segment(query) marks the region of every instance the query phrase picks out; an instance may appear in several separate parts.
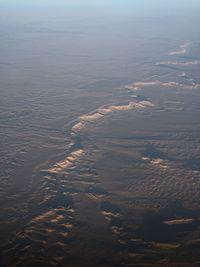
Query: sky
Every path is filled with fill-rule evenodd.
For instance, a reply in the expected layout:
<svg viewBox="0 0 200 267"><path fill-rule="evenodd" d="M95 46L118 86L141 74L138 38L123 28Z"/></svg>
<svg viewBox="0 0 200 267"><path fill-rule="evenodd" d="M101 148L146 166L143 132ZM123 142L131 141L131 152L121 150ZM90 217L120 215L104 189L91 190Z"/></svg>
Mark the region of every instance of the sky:
<svg viewBox="0 0 200 267"><path fill-rule="evenodd" d="M126 5L137 6L137 7L148 8L167 8L174 7L178 8L191 7L200 7L200 1L198 0L0 0L0 4L6 6L19 6L17 7L24 6L58 6L62 5L69 6L103 6L122 7Z"/></svg>

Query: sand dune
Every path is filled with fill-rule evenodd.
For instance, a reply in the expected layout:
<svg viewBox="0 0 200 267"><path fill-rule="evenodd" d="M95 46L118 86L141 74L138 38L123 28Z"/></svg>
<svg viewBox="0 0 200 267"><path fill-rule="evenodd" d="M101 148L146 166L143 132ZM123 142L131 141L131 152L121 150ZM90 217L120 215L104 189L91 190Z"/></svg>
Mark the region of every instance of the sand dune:
<svg viewBox="0 0 200 267"><path fill-rule="evenodd" d="M128 85L124 88L133 91L137 91L143 88L150 87L154 87L152 86L158 87L162 87L171 88L178 87L188 89L196 89L200 88L200 84L196 83L193 82L187 85L188 84L184 84L172 81L163 82L159 80L152 80L154 81L139 82L133 83L129 85Z"/></svg>
<svg viewBox="0 0 200 267"><path fill-rule="evenodd" d="M193 42L189 41L186 41L186 42L180 45L178 50L170 52L169 55L185 55L187 53L188 49Z"/></svg>
<svg viewBox="0 0 200 267"><path fill-rule="evenodd" d="M180 62L182 61L162 61L155 64L159 66L164 65L169 65L184 66L189 66L196 65L200 64L200 61L199 60L196 60L192 61L188 61L182 62L184 61Z"/></svg>
<svg viewBox="0 0 200 267"><path fill-rule="evenodd" d="M110 115L114 112L127 111L137 109L141 109L155 106L149 101L142 101L138 102L129 102L128 104L120 105L111 105L106 107L102 107L98 109L93 113L85 115L80 116L77 123L72 127L72 132L78 132L88 126L93 122L96 122L104 118L106 117L104 116Z"/></svg>

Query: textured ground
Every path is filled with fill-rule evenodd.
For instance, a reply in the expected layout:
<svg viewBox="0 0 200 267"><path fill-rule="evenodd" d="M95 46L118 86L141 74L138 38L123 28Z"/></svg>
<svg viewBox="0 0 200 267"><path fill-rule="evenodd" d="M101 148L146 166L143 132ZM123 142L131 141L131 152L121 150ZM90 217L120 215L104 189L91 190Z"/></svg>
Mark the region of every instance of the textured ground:
<svg viewBox="0 0 200 267"><path fill-rule="evenodd" d="M82 30L89 23L83 19L70 29L60 28L63 17L47 30L44 20L42 28L31 21L29 25L17 25L17 32L13 22L9 24L7 33L2 33L3 41L1 98L0 164L1 168L0 193L1 206L0 221L0 234L1 240L0 255L2 267L58 266L76 267L83 266L119 267L132 266L148 267L152 266L187 267L199 266L200 262L200 155L200 81L199 77L200 61L200 42L193 37L190 41L180 36L181 42L164 38L162 31L156 21L143 22L143 38L136 26L141 23L136 17L131 36L129 27L125 32L119 29L124 41L116 43L119 38L115 23L105 15L106 22L113 27L104 30L100 16L95 23L100 27L98 35L94 37L95 29ZM29 36L36 35L44 46L30 43ZM26 43L24 51L19 51L22 40ZM159 31L153 38L151 34L155 28ZM100 44L102 37L107 41L107 45ZM81 42L81 48L76 48L77 40ZM121 20L122 25L129 25L126 20ZM72 17L66 18L70 25ZM133 43L135 50L130 54ZM76 32L81 26L82 32ZM43 55L42 61L38 55ZM171 35L175 34L171 28Z"/></svg>

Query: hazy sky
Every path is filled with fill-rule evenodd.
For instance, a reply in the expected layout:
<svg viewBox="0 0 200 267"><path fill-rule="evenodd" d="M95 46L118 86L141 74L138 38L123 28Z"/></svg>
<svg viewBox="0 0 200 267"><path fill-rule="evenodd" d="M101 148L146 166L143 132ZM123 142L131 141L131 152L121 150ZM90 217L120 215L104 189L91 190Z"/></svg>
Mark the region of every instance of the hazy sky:
<svg viewBox="0 0 200 267"><path fill-rule="evenodd" d="M8 6L35 6L52 5L56 6L57 5L61 5L82 6L88 5L93 6L98 5L104 5L108 6L117 7L117 6L122 7L126 5L130 5L135 6L146 8L152 7L153 8L158 7L156 8L177 7L175 8L192 7L200 7L200 1L198 0L0 0L0 4L2 4Z"/></svg>

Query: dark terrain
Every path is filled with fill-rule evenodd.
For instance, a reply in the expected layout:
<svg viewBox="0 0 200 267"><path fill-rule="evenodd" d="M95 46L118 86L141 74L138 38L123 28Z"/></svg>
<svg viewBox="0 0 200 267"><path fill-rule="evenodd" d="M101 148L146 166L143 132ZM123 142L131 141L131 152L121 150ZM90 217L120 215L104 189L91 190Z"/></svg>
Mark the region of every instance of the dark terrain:
<svg viewBox="0 0 200 267"><path fill-rule="evenodd" d="M0 267L60 266L77 267L81 266L122 267L128 266L147 267L200 267L200 153L200 42L198 29L200 5L193 0L190 6L175 6L173 10L168 7L150 8L131 3L127 0L124 5L116 4L115 9L111 4L75 6L12 6L1 3L1 21L0 32L1 48L0 71L0 156L0 211Z"/></svg>

